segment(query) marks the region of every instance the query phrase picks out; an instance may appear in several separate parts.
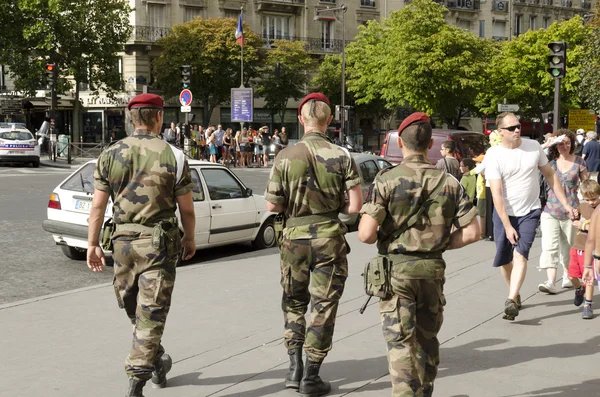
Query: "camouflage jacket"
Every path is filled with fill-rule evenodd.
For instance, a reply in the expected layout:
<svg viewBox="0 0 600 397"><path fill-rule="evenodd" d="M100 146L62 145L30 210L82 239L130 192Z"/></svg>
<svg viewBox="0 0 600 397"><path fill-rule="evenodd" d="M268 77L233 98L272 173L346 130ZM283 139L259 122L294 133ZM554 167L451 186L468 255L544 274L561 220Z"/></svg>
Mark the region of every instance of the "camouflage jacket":
<svg viewBox="0 0 600 397"><path fill-rule="evenodd" d="M183 195L193 190L193 185L188 164L183 153L145 130L136 130L133 135L117 142L103 151L98 160L94 174L94 187L99 190L110 193L113 203L113 219L116 224L134 223L148 226L152 226L161 220L169 219L175 216L176 206L176 196Z"/></svg>
<svg viewBox="0 0 600 397"><path fill-rule="evenodd" d="M272 203L284 206L286 217L298 217L321 214L341 210L345 204L344 192L361 183L361 179L355 162L348 151L332 143L330 139L323 133L319 131L307 131L300 142L281 151L275 160L265 193L265 199ZM328 221L305 226L292 227L284 229L284 237L290 239L304 239L333 237L345 234L348 229L339 221Z"/></svg>
<svg viewBox="0 0 600 397"><path fill-rule="evenodd" d="M403 254L413 252L434 252L444 250L449 243L452 226L461 228L469 224L477 215L476 210L459 182L454 178L437 169L421 155L407 156L400 165L381 171L375 179L370 189L369 197L361 209L361 213L370 215L380 225L378 233L378 248L391 254ZM385 239L399 229L415 212L444 177L446 181L432 203L422 214L414 225L385 247L380 246Z"/></svg>

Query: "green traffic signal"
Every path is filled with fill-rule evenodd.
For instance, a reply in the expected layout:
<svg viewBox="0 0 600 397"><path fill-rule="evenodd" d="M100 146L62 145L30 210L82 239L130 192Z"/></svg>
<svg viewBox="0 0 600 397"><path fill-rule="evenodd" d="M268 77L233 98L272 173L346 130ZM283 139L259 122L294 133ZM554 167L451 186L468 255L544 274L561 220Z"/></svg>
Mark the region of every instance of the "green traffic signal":
<svg viewBox="0 0 600 397"><path fill-rule="evenodd" d="M566 59L567 42L552 42L548 44L551 54L547 56L549 64L548 72L550 73L553 78L561 78L565 77L566 71Z"/></svg>
<svg viewBox="0 0 600 397"><path fill-rule="evenodd" d="M180 66L180 75L181 79L180 81L181 85L181 89L190 89L191 87L191 65L184 65Z"/></svg>

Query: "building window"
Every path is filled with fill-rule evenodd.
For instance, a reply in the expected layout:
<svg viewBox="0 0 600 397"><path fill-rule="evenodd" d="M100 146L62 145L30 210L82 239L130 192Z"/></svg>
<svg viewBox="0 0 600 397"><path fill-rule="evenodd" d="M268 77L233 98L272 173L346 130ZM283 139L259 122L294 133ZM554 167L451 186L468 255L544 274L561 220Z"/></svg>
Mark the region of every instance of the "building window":
<svg viewBox="0 0 600 397"><path fill-rule="evenodd" d="M523 33L523 25L522 20L523 22L523 16L521 15L516 15L515 18L515 31L514 35L517 36L518 36Z"/></svg>
<svg viewBox="0 0 600 397"><path fill-rule="evenodd" d="M543 28L545 29L549 27L550 23L550 17L544 17L543 20Z"/></svg>
<svg viewBox="0 0 600 397"><path fill-rule="evenodd" d="M240 11L230 10L224 10L224 18L229 18L236 19L236 21L239 17Z"/></svg>
<svg viewBox="0 0 600 397"><path fill-rule="evenodd" d="M533 15L529 17L529 29L531 30L535 30L537 29L536 22L537 19L535 15Z"/></svg>
<svg viewBox="0 0 600 397"><path fill-rule="evenodd" d="M479 37L484 38L485 36L485 20L480 20L479 23Z"/></svg>
<svg viewBox="0 0 600 397"><path fill-rule="evenodd" d="M335 26L335 20L323 20L322 23L322 35L323 49L329 49L334 48Z"/></svg>
<svg viewBox="0 0 600 397"><path fill-rule="evenodd" d="M457 21L457 27L465 30L470 31L471 29L471 21L462 19Z"/></svg>
<svg viewBox="0 0 600 397"><path fill-rule="evenodd" d="M198 7L185 7L184 10L184 22L187 22L193 20L197 17L202 17L203 15L203 9Z"/></svg>
<svg viewBox="0 0 600 397"><path fill-rule="evenodd" d="M492 38L498 40L503 40L507 38L506 31L506 22L504 21L496 21L493 23L493 27Z"/></svg>
<svg viewBox="0 0 600 397"><path fill-rule="evenodd" d="M291 17L264 15L263 18L263 37L270 39L284 39L289 40L292 36L290 27L291 23Z"/></svg>
<svg viewBox="0 0 600 397"><path fill-rule="evenodd" d="M155 27L167 27L166 20L166 9L165 5L161 4L150 4L150 2L147 6L147 25Z"/></svg>

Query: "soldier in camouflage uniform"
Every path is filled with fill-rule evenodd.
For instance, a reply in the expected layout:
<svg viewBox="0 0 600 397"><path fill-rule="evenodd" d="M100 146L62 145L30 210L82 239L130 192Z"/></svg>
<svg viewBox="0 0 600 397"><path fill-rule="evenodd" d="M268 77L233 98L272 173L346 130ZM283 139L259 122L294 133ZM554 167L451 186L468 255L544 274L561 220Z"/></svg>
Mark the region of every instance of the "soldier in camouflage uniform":
<svg viewBox="0 0 600 397"><path fill-rule="evenodd" d="M379 302L384 336L387 342L389 367L393 388L392 397L426 397L431 396L439 362L439 344L437 336L442 324L445 299L443 293L445 265L442 255L443 250L459 248L478 240L480 236L476 210L456 179L442 171L436 169L427 159L427 154L432 145L432 130L428 116L421 112L410 115L400 126L398 143L403 153L404 161L399 165L382 171L374 180L367 199L360 212L362 216L358 232L359 240L369 244L378 243L379 254L387 257L392 294Z"/></svg>
<svg viewBox="0 0 600 397"><path fill-rule="evenodd" d="M142 390L147 380L151 379L153 388L166 387L166 375L173 363L160 344L173 292L178 254L183 246L183 258L188 259L194 255L196 247L194 239L195 219L192 197L193 185L188 165L183 153L157 137L163 122L163 100L154 94L141 94L132 99L128 105L135 130L133 135L115 143L103 152L97 162L95 173L95 191L89 221L88 249L87 258L88 266L94 271L101 271L105 261L103 250L99 245L99 235L109 195L113 203L113 221L116 229L112 236L114 265L114 287L119 307L124 309L134 327L133 344L125 365L126 372L130 380L127 397L143 397ZM175 212L178 205L185 234L181 237Z"/></svg>
<svg viewBox="0 0 600 397"><path fill-rule="evenodd" d="M324 132L332 119L329 101L323 94L313 93L305 97L298 108L300 122L304 125L305 133L300 142L281 151L275 160L265 194L268 210L285 214L286 222L280 250L281 266L281 284L283 288L282 306L285 322L284 338L290 361L290 369L285 381L285 387L298 389L302 397L322 396L330 391L330 385L318 376L321 364L331 347L337 309L344 287L348 272L346 255L348 250L345 238L346 226L338 220L338 213L358 213L362 204L361 181L355 161L346 150L333 144ZM312 303L312 321L307 329L305 317L309 303ZM306 366L302 361L302 348L307 353ZM344 197L344 192L348 192L348 201Z"/></svg>

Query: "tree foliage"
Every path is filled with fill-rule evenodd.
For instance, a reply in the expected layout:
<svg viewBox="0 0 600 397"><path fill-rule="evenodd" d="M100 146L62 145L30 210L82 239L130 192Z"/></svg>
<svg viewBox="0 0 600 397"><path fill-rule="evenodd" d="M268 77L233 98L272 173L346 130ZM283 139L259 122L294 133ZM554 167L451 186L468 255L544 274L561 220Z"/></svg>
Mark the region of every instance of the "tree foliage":
<svg viewBox="0 0 600 397"><path fill-rule="evenodd" d="M308 81L308 73L313 67L313 60L306 50L306 43L302 41L274 40L272 44L273 48L267 52L266 58L262 68L260 68L260 79L258 82L257 94L265 99L266 107L271 109L272 115L279 114L282 124L284 121L285 112L289 98L294 98L296 101L304 96L305 89L305 85Z"/></svg>
<svg viewBox="0 0 600 397"><path fill-rule="evenodd" d="M86 82L97 89L102 89L111 93L122 88L123 81L119 71L117 54L130 36L129 14L132 10L126 2L109 0L0 0L2 11L0 18L2 29L0 33L0 59L1 63L8 65L17 90L30 94L43 87L43 65L49 61L56 65L63 80L57 87L63 91L70 86L66 83L66 77L73 78L77 83Z"/></svg>
<svg viewBox="0 0 600 397"><path fill-rule="evenodd" d="M546 29L531 30L510 41L503 43L499 51L490 60L485 74L488 78L484 89L479 96L477 103L482 113L496 113L498 104L506 98L509 103L517 104L521 107L520 113L526 117L535 118L541 118L541 113L552 110L554 94L554 79L549 75L547 57L550 52L547 44L553 41L564 41L568 43L566 76L561 80L561 95L562 109L579 108L581 103L578 93L581 80L581 73L584 50L583 46L589 37L588 28L583 25L581 17L577 16L569 20L559 23L555 22Z"/></svg>
<svg viewBox="0 0 600 397"><path fill-rule="evenodd" d="M579 89L579 94L586 106L600 112L600 17L597 12L600 6L600 2L596 1L593 16L590 21L589 30L589 39L584 48L583 60L580 71L581 83Z"/></svg>
<svg viewBox="0 0 600 397"><path fill-rule="evenodd" d="M231 88L236 88L240 86L240 64L241 52L235 38L235 34L237 23L236 19L213 19L197 19L181 24L173 26L171 34L157 42L162 48L161 56L156 60L153 68L158 88L162 89L166 97L170 97L178 95L180 91L180 65L191 65L192 71L191 82L191 92L203 103L204 119L205 124L209 121L215 107L230 101ZM260 63L261 51L263 43L260 37L244 24L244 83L257 76Z"/></svg>
<svg viewBox="0 0 600 397"><path fill-rule="evenodd" d="M414 0L404 8L392 13L390 17L382 22L372 21L360 29L356 41L348 45L348 57L352 66L348 82L349 90L355 93L356 103L368 103L380 97L385 101L388 108L405 105L438 116L451 126L456 126L467 112L475 110L474 101L483 84L482 77L493 44L457 27L448 25L444 18L446 10L443 6L430 0Z"/></svg>

